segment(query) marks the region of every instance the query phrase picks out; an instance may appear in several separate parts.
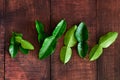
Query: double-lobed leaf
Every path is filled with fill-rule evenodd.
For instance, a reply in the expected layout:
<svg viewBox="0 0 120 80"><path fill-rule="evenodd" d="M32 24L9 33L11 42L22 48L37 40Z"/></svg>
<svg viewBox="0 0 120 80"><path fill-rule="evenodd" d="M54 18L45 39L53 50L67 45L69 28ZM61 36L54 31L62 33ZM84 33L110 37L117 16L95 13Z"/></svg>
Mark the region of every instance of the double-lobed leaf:
<svg viewBox="0 0 120 80"><path fill-rule="evenodd" d="M60 54L60 58L61 62L65 63L64 64L68 62L70 59L72 54L72 50L71 47L76 46L74 45L78 42L77 41L75 38L74 34L77 28L76 24L75 26L74 26L67 31L64 38L64 42L65 46L61 48Z"/></svg>
<svg viewBox="0 0 120 80"><path fill-rule="evenodd" d="M52 34L52 36L45 38L45 39L39 52L39 59L43 59L51 55L54 51L56 47L57 41L60 36L62 36L66 29L66 21L65 20L61 20L58 24L54 30Z"/></svg>
<svg viewBox="0 0 120 80"><path fill-rule="evenodd" d="M61 37L65 31L66 29L67 24L65 20L61 20L57 25L52 34L52 36L55 36L57 38Z"/></svg>
<svg viewBox="0 0 120 80"><path fill-rule="evenodd" d="M99 58L103 51L103 48L106 48L110 46L116 39L118 35L118 33L116 32L110 32L104 35L105 36L100 37L99 43L92 48L90 52L89 59L90 57L90 61L93 61Z"/></svg>
<svg viewBox="0 0 120 80"><path fill-rule="evenodd" d="M18 52L19 49L23 54L28 54L29 49L30 50L33 50L34 48L34 47L31 43L26 40L25 41L22 37L24 36L22 34L13 32L12 35L11 39L10 40L9 52L12 58L15 58Z"/></svg>
<svg viewBox="0 0 120 80"><path fill-rule="evenodd" d="M118 35L118 33L116 32L110 32L105 35L101 37L100 36L99 44L102 48L106 48L110 46L116 39Z"/></svg>
<svg viewBox="0 0 120 80"><path fill-rule="evenodd" d="M38 40L40 43L43 42L47 35L44 31L44 26L40 21L36 20L35 23L36 28L38 35Z"/></svg>
<svg viewBox="0 0 120 80"><path fill-rule="evenodd" d="M39 59L43 59L47 57L53 53L55 49L57 41L54 36L49 36L51 37L47 37L44 41L42 47L39 52Z"/></svg>
<svg viewBox="0 0 120 80"><path fill-rule="evenodd" d="M78 42L77 50L80 57L83 58L87 55L88 50L88 46L87 42L88 38L88 31L85 23L83 22L81 22L78 27L75 33L75 36Z"/></svg>
<svg viewBox="0 0 120 80"><path fill-rule="evenodd" d="M72 49L69 47L65 46L61 48L60 55L60 59L64 64L68 62L70 59L72 55Z"/></svg>

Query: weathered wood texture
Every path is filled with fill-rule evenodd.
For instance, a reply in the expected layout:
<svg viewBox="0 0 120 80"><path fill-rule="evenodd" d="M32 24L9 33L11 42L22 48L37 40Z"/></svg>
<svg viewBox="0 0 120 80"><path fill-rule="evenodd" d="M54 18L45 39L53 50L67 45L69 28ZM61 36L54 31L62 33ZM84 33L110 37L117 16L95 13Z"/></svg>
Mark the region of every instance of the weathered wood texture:
<svg viewBox="0 0 120 80"><path fill-rule="evenodd" d="M96 44L100 36L108 32L109 31L116 31L120 33L120 9L119 4L120 6L120 1L118 0L0 0L0 80L120 80L120 56L119 52L120 52L119 46L120 42L120 36L116 41L116 42L107 49L104 49L104 54L98 60L93 62L89 62L88 59L82 59L78 56L76 48L76 46L72 48L73 52L71 60L65 65L60 62L59 56L60 50L63 45L64 34L58 41L57 46L55 51L53 55L50 57L44 60L39 60L38 57L38 53L40 46L37 40L37 31L36 33L34 21L37 19L44 23L45 27L45 31L49 34L52 32L56 25L60 20L64 18L67 22L67 30L75 24L79 25L78 24L82 21L86 23L89 30L89 38L88 42L89 46L89 50ZM35 46L35 50L30 52L28 55L23 55L20 51L19 53L15 59L12 59L9 54L8 51L9 42L11 35L13 31L23 33L25 39L31 42Z"/></svg>
<svg viewBox="0 0 120 80"><path fill-rule="evenodd" d="M6 18L5 18L6 36L5 38L6 42L6 47L5 54L6 52L5 59L5 80L48 80L50 77L50 62L49 58L45 59L46 60L40 61L38 58L38 51L40 47L40 46L37 40L37 33L35 29L35 26L34 21L37 19L42 21L45 25L47 30L48 29L49 31L50 18L49 1L47 0L6 0L5 13ZM12 59L9 54L8 52L9 40L13 31L23 33L25 39L31 42L35 46L35 50L30 52L28 55L23 55L20 51L19 53L15 59Z"/></svg>
<svg viewBox="0 0 120 80"><path fill-rule="evenodd" d="M68 29L74 25L77 24L77 25L82 21L86 22L87 26L89 30L89 41L90 49L96 42L96 31L97 27L96 22L96 0L74 0L76 1L70 0L52 0L51 3L51 23L54 29L56 23L61 19L64 17L67 22L67 29ZM55 53L52 55L51 60L51 79L54 80L96 80L97 76L96 73L96 62L90 62L86 59L83 59L79 57L77 53L76 46L72 48L73 52L71 60L65 65L61 63L59 57L61 47L62 49L63 43L63 37L60 39L59 39Z"/></svg>
<svg viewBox="0 0 120 80"><path fill-rule="evenodd" d="M4 41L5 33L5 29L3 25L3 21L4 11L4 0L0 0L0 80L4 80L4 48L5 48L4 44L5 40Z"/></svg>
<svg viewBox="0 0 120 80"><path fill-rule="evenodd" d="M97 37L98 35L97 40L98 38L98 37L102 35L110 31L116 31L120 33L120 9L119 4L120 6L120 1L116 0L98 0L98 7L97 5L98 9L97 11L98 19L97 33ZM104 49L104 52L100 59L98 59L97 64L98 80L120 80L120 53L119 55L120 49L119 50L120 46L120 36L118 36L118 38L116 42L107 49Z"/></svg>

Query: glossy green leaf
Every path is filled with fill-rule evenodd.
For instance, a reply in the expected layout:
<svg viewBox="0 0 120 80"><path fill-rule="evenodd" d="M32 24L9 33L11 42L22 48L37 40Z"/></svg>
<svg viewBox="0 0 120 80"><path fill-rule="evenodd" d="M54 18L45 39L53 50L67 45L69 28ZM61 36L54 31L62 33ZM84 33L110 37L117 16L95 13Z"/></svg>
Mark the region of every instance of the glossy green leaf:
<svg viewBox="0 0 120 80"><path fill-rule="evenodd" d="M66 28L66 24L65 20L61 20L58 24L54 31L53 30L52 36L45 38L44 43L43 41L42 47L39 52L39 59L43 59L47 57L53 53L55 49L57 43L57 39L61 36L63 36L61 35L65 32Z"/></svg>
<svg viewBox="0 0 120 80"><path fill-rule="evenodd" d="M35 21L36 27L37 32L41 34L42 33L44 33L44 27L42 23L37 20Z"/></svg>
<svg viewBox="0 0 120 80"><path fill-rule="evenodd" d="M16 36L15 39L16 42L21 43L22 39L22 37L18 36Z"/></svg>
<svg viewBox="0 0 120 80"><path fill-rule="evenodd" d="M39 43L44 40L44 38L43 34L38 34L38 41Z"/></svg>
<svg viewBox="0 0 120 80"><path fill-rule="evenodd" d="M65 63L64 64L68 62L70 59L72 55L72 49L69 47L64 46L64 47L61 48L60 54L60 58L61 62Z"/></svg>
<svg viewBox="0 0 120 80"><path fill-rule="evenodd" d="M76 38L75 38L74 34L77 28L76 24L75 26L74 26L67 31L64 38L64 44L69 47L73 47L77 42Z"/></svg>
<svg viewBox="0 0 120 80"><path fill-rule="evenodd" d="M29 41L25 40L21 40L21 45L24 49L33 50L34 50L34 47Z"/></svg>
<svg viewBox="0 0 120 80"><path fill-rule="evenodd" d="M44 27L42 23L37 20L35 21L36 27L36 28L38 35L38 39L39 43L43 42L44 40L47 36L45 32L44 31Z"/></svg>
<svg viewBox="0 0 120 80"><path fill-rule="evenodd" d="M18 46L17 46L13 44L12 43L9 47L9 52L12 58L15 58L18 52Z"/></svg>
<svg viewBox="0 0 120 80"><path fill-rule="evenodd" d="M18 36L22 38L23 35L19 33L12 32L12 36L10 40L10 44L15 44L15 37Z"/></svg>
<svg viewBox="0 0 120 80"><path fill-rule="evenodd" d="M30 50L34 50L34 46L28 41L27 40L23 40L21 37L17 36L18 37L15 37L16 42L20 43L22 47L22 48Z"/></svg>
<svg viewBox="0 0 120 80"><path fill-rule="evenodd" d="M118 33L116 32L110 32L100 38L99 43L100 46L104 48L106 48L110 46L116 39L118 35Z"/></svg>
<svg viewBox="0 0 120 80"><path fill-rule="evenodd" d="M44 33L42 34L38 34L38 42L41 43L44 41L44 40L48 35Z"/></svg>
<svg viewBox="0 0 120 80"><path fill-rule="evenodd" d="M15 41L15 34L13 33L11 38L10 41L9 52L12 58L15 58L18 52L18 45Z"/></svg>
<svg viewBox="0 0 120 80"><path fill-rule="evenodd" d="M64 32L65 32L67 23L66 22L65 20L61 20L57 25L52 34L52 36L55 36L56 38L56 39L60 37L60 35L61 37Z"/></svg>
<svg viewBox="0 0 120 80"><path fill-rule="evenodd" d="M28 54L29 50L27 49L25 49L20 46L19 48L22 53L24 54Z"/></svg>
<svg viewBox="0 0 120 80"><path fill-rule="evenodd" d="M75 36L78 42L84 41L88 40L88 31L86 26L84 22L81 22L78 27L75 33Z"/></svg>
<svg viewBox="0 0 120 80"><path fill-rule="evenodd" d="M88 51L88 44L85 42L80 42L79 44L78 42L77 50L80 57L83 58L85 57Z"/></svg>
<svg viewBox="0 0 120 80"><path fill-rule="evenodd" d="M44 41L42 45L42 47L39 52L39 59L43 59L47 57L53 53L55 49L57 41L55 38L55 36L49 36L51 37L47 37Z"/></svg>
<svg viewBox="0 0 120 80"><path fill-rule="evenodd" d="M103 51L102 47L98 45L96 45L91 49L89 57L90 61L93 61L99 58L101 55Z"/></svg>

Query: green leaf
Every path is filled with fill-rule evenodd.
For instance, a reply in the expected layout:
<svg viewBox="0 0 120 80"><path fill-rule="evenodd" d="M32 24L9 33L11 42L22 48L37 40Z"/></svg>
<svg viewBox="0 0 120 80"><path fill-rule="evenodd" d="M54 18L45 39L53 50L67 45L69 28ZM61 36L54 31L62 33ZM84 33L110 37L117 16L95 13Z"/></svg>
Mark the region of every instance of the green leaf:
<svg viewBox="0 0 120 80"><path fill-rule="evenodd" d="M15 37L16 33L14 32L13 31L12 36L10 40L9 52L12 58L15 58L18 52L18 48L19 44L15 41ZM17 35L22 36L21 34L17 34Z"/></svg>
<svg viewBox="0 0 120 80"><path fill-rule="evenodd" d="M36 28L38 35L38 39L39 43L43 42L44 40L47 36L45 32L44 31L44 27L42 23L37 20L35 21L36 27Z"/></svg>
<svg viewBox="0 0 120 80"><path fill-rule="evenodd" d="M15 44L15 36L12 36L10 39L10 44Z"/></svg>
<svg viewBox="0 0 120 80"><path fill-rule="evenodd" d="M12 36L10 40L10 44L16 44L15 37L17 36L21 38L22 38L23 35L19 33L13 32L12 31Z"/></svg>
<svg viewBox="0 0 120 80"><path fill-rule="evenodd" d="M74 34L77 28L76 24L75 26L74 26L67 31L64 38L64 44L69 47L73 47L77 42L77 40L75 38Z"/></svg>
<svg viewBox="0 0 120 80"><path fill-rule="evenodd" d="M29 41L25 40L18 36L15 37L16 42L20 43L22 47L22 48L30 50L34 50L34 47Z"/></svg>
<svg viewBox="0 0 120 80"><path fill-rule="evenodd" d="M37 29L38 34L44 33L44 27L42 23L37 20L35 21L36 27L36 31Z"/></svg>
<svg viewBox="0 0 120 80"><path fill-rule="evenodd" d="M102 47L98 45L96 45L91 49L89 57L90 61L93 61L99 58L103 51Z"/></svg>
<svg viewBox="0 0 120 80"><path fill-rule="evenodd" d="M64 38L64 42L65 46L61 48L60 55L60 59L64 64L68 62L70 60L72 53L72 49L69 47L73 47L77 42L77 40L75 38L74 34L77 28L76 24L75 26L74 26L67 31Z"/></svg>
<svg viewBox="0 0 120 80"><path fill-rule="evenodd" d="M21 45L24 49L33 50L34 50L34 47L29 41L25 40L21 40Z"/></svg>
<svg viewBox="0 0 120 80"><path fill-rule="evenodd" d="M45 33L41 34L38 34L38 42L41 43L43 42L46 37L47 37L49 36Z"/></svg>
<svg viewBox="0 0 120 80"><path fill-rule="evenodd" d="M104 48L106 48L110 46L116 39L118 35L118 33L116 32L110 32L100 38L99 43L100 46Z"/></svg>
<svg viewBox="0 0 120 80"><path fill-rule="evenodd" d="M15 39L16 42L21 43L22 41L22 37L18 36L16 36Z"/></svg>
<svg viewBox="0 0 120 80"><path fill-rule="evenodd" d="M64 64L68 62L70 59L72 55L72 49L69 47L64 46L64 47L61 48L60 54L60 58L61 62L65 63Z"/></svg>
<svg viewBox="0 0 120 80"><path fill-rule="evenodd" d="M44 40L44 36L43 35L45 34L38 34L38 41L39 43Z"/></svg>
<svg viewBox="0 0 120 80"><path fill-rule="evenodd" d="M66 22L65 20L61 20L57 25L52 34L52 36L55 36L56 38L56 39L60 37L60 35L61 37L64 32L65 32L67 23Z"/></svg>
<svg viewBox="0 0 120 80"><path fill-rule="evenodd" d="M42 47L39 52L39 59L43 59L51 55L54 51L56 46L57 40L56 41L55 36L49 36L51 37L47 37L44 41L42 45Z"/></svg>
<svg viewBox="0 0 120 80"><path fill-rule="evenodd" d="M24 54L28 54L29 50L27 49L25 49L20 46L19 48L22 53Z"/></svg>
<svg viewBox="0 0 120 80"><path fill-rule="evenodd" d="M78 42L84 41L88 40L88 31L86 26L84 22L81 22L78 27L75 33L75 36Z"/></svg>
<svg viewBox="0 0 120 80"><path fill-rule="evenodd" d="M15 58L18 52L18 46L16 45L11 44L9 47L9 52L12 58Z"/></svg>
<svg viewBox="0 0 120 80"><path fill-rule="evenodd" d="M79 44L78 42L77 50L80 57L83 58L85 57L88 51L88 44L85 42L80 42Z"/></svg>

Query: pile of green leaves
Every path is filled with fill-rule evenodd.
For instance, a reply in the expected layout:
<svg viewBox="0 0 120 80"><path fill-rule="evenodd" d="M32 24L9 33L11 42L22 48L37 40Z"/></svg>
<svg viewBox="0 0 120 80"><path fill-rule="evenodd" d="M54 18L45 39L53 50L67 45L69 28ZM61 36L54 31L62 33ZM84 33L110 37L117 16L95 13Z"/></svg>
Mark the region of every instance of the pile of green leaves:
<svg viewBox="0 0 120 80"><path fill-rule="evenodd" d="M60 54L60 60L65 64L69 61L72 55L72 47L74 47L78 41L77 48L78 55L82 58L85 58L88 52L88 46L87 42L88 38L88 30L85 23L83 22L81 22L78 26L77 28L77 25L75 25L69 29L66 33L64 37L64 45L61 49ZM58 39L63 35L66 30L66 28L67 24L65 20L61 20L57 25L51 35L52 36L48 36L45 32L44 29L44 25L40 22L37 19L35 22L36 28L38 35L38 42L43 45L42 46L39 51L39 59L44 59L51 55L55 50ZM29 50L34 50L34 46L29 42L28 41L23 39L23 35L22 34L13 32L10 41L9 52L12 58L15 58L19 50L24 54L28 54ZM100 37L98 44L95 45L91 50L89 54L89 60L92 61L93 61L99 58L101 55L103 51L103 48L107 48L117 39L118 33L116 32L110 32L104 35L105 36Z"/></svg>
<svg viewBox="0 0 120 80"><path fill-rule="evenodd" d="M78 28L76 25L69 29L66 33L64 39L64 45L66 45L62 47L60 53L60 58L61 62L65 63L64 64L68 62L70 59L72 55L72 51L71 47L75 46L75 45L77 42L78 41L77 49L78 53L81 58L85 58L88 52L88 46L87 42L88 38L88 31L85 23L83 22L81 22L78 26ZM110 46L116 39L118 35L118 33L116 32L110 32L100 38L99 43L94 46L90 52L89 57L90 61L93 61L99 58L103 51L103 48L106 48Z"/></svg>
<svg viewBox="0 0 120 80"><path fill-rule="evenodd" d="M86 55L88 51L88 46L87 42L88 38L88 31L86 26L84 22L81 22L78 26L77 28L77 25L74 26L67 31L64 38L64 42L65 46L62 47L60 53L60 58L61 62L65 63L64 64L68 62L70 59L72 55L72 51L71 47L74 47L77 42L78 42L77 48L78 54L80 57L84 58Z"/></svg>
<svg viewBox="0 0 120 80"><path fill-rule="evenodd" d="M40 43L43 39L44 40L41 48L39 52L39 59L43 59L51 55L54 51L55 50L58 38L62 36L66 29L66 25L67 25L65 20L61 20L57 25L53 32L51 36L46 37L43 29L43 25L40 24L43 24L37 21L36 24L36 29L38 33L38 40ZM39 36L40 34L40 38Z"/></svg>
<svg viewBox="0 0 120 80"><path fill-rule="evenodd" d="M10 38L9 52L12 58L15 58L18 53L18 49L19 50L24 54L28 54L29 50L34 50L34 46L29 42L26 40L25 41L22 37L24 36L20 33L17 33L13 32L12 35L11 40Z"/></svg>

